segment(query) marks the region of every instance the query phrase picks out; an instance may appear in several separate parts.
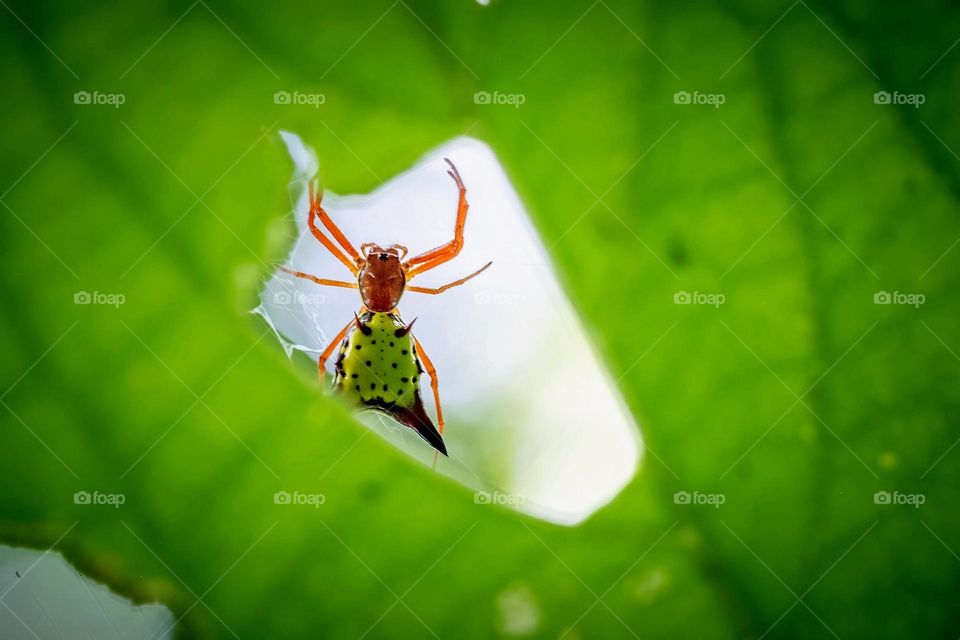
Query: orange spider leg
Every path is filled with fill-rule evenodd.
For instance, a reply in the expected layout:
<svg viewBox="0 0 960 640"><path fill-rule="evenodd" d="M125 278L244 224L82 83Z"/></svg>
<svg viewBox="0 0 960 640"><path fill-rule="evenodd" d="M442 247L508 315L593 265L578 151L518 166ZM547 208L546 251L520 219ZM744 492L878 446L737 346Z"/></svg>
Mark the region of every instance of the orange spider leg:
<svg viewBox="0 0 960 640"><path fill-rule="evenodd" d="M361 256L346 237L329 216L320 204L322 199L322 193L316 197L316 207L321 222L324 226L333 236L348 255L359 265L362 261ZM312 194L310 203L314 202ZM311 186L311 194L313 190Z"/></svg>
<svg viewBox="0 0 960 640"><path fill-rule="evenodd" d="M439 433L442 435L444 428L444 421L441 406L438 388L438 382L435 368L432 362L427 355L418 339L413 337L414 342L418 354L422 360L427 373L430 377L431 381L431 386L433 393L437 410L438 428Z"/></svg>
<svg viewBox="0 0 960 640"><path fill-rule="evenodd" d="M478 275L492 265L492 261L491 261L473 273L450 283L446 284L436 288L430 288L414 286L407 286L406 289L415 292L433 295L437 295L449 289L460 285Z"/></svg>
<svg viewBox="0 0 960 640"><path fill-rule="evenodd" d="M407 277L411 278L416 275L454 258L461 250L463 243L463 234L468 207L466 196L466 189L458 171L455 166L450 160L445 158L451 169L448 173L457 185L459 192L459 201L455 229L454 238L447 243L412 258L404 265L408 267L415 266L407 273Z"/></svg>
<svg viewBox="0 0 960 640"><path fill-rule="evenodd" d="M360 256L332 221L320 205L320 199L316 197L313 183L311 181L308 185L310 204L310 210L308 218L308 227L316 239L355 275L359 273ZM324 225L351 255L351 258L346 255L326 236L316 224L316 219L318 215Z"/></svg>
<svg viewBox="0 0 960 640"><path fill-rule="evenodd" d="M279 270L295 276L301 278L309 280L317 284L331 286L347 288L357 288L357 283L320 278L316 276L303 272L292 270L286 267L280 266Z"/></svg>
<svg viewBox="0 0 960 640"><path fill-rule="evenodd" d="M417 267L407 272L407 280L411 279L415 276L420 274L444 263L452 259L456 254L454 253L453 255L436 258L426 263L423 263Z"/></svg>
<svg viewBox="0 0 960 640"><path fill-rule="evenodd" d="M330 342L321 354L318 361L318 370L321 381L324 379L325 373L325 364L336 347L341 343L350 327L355 323L355 319L351 319L335 337Z"/></svg>

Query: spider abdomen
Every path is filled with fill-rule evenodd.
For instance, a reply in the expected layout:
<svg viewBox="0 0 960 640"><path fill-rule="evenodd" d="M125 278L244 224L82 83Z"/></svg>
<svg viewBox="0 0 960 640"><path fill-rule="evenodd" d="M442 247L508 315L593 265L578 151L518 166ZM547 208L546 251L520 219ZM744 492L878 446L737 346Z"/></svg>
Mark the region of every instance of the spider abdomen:
<svg viewBox="0 0 960 640"><path fill-rule="evenodd" d="M383 313L367 311L357 321L341 346L336 365L334 388L360 406L380 411L415 430L429 443L441 452L446 453L442 439L423 407L419 384L422 371L410 330L396 313Z"/></svg>

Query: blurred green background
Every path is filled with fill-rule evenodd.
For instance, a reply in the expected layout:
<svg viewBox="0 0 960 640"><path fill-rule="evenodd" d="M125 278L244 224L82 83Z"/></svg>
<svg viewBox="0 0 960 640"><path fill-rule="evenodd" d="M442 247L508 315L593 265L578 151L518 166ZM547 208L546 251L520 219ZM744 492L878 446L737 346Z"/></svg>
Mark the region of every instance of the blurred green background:
<svg viewBox="0 0 960 640"><path fill-rule="evenodd" d="M486 7L465 0L278 4L190 1L165 3L12 2L0 10L3 133L0 232L0 542L59 550L85 572L137 601L162 600L180 617L179 634L199 638L434 637L954 638L959 634L958 425L958 314L960 11L955 3L534 1L496 0ZM563 280L650 446L641 472L617 499L578 528L559 527L473 501L473 494L417 465L356 424L345 409L321 393L312 371L292 365L250 310L263 280L289 247L288 162L278 129L294 130L319 151L325 184L339 193L367 192L452 136L468 133L493 145L528 207ZM276 490L324 493L320 509L274 505ZM73 504L76 491L125 494L120 509ZM677 291L721 293L723 306L673 304ZM724 495L722 507L675 503L677 491ZM124 295L122 306L73 303L80 291ZM880 291L924 295L920 306L873 303ZM476 103L477 91L523 95L522 106ZM325 96L321 106L274 103L279 91ZM123 105L75 103L78 91L117 94ZM675 103L678 91L723 96L723 105ZM922 506L875 503L882 491L923 498ZM878 93L923 96L923 105L886 104Z"/></svg>

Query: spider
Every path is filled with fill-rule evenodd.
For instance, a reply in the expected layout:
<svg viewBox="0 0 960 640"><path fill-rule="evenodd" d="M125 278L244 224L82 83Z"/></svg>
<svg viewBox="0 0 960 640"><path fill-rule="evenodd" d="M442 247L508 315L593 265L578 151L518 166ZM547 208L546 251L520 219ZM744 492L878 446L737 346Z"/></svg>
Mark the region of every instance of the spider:
<svg viewBox="0 0 960 640"><path fill-rule="evenodd" d="M361 408L382 412L415 431L438 452L448 455L442 436L444 424L436 369L412 331L415 320L405 325L397 308L404 291L435 295L467 282L491 266L490 262L469 275L434 289L408 285L409 280L456 257L464 244L463 235L467 212L466 188L456 167L449 159L443 158L450 167L447 172L460 192L453 240L407 260L407 247L395 243L386 247L370 242L363 243L358 252L321 206L322 193L316 196L313 181L308 185L310 205L307 226L314 237L355 276L356 282L332 280L280 266L284 272L320 285L358 289L362 302L361 309L329 343L319 357L318 370L321 381L325 378L325 364L339 344L339 352L334 367L333 390L350 398ZM419 382L424 371L429 375L436 408L438 428L434 426L423 405ZM333 240L324 233L317 224L318 219Z"/></svg>

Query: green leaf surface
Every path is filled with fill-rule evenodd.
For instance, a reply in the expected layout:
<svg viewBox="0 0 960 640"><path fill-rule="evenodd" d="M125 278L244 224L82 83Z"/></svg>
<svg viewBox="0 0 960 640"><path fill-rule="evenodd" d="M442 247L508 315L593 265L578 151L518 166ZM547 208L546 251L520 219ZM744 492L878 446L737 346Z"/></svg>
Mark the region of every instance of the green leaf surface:
<svg viewBox="0 0 960 640"><path fill-rule="evenodd" d="M520 631L538 637L954 637L957 626L960 534L955 495L960 465L956 426L960 381L957 275L960 264L960 127L955 117L960 81L960 12L947 1L909 5L843 3L493 2L234 4L202 1L194 4L12 3L0 13L5 141L0 158L0 294L0 542L58 550L89 575L138 602L161 601L174 611L182 637L487 637ZM340 404L322 394L311 369L291 364L252 309L261 283L289 248L288 161L277 133L282 126L317 147L324 183L339 193L367 192L441 142L467 132L494 147L531 212L566 286L644 432L649 447L642 471L615 501L577 528L557 527L487 505L366 433ZM325 494L318 509L273 504L280 490ZM126 496L122 507L74 504L78 490ZM322 106L274 104L277 91L324 94ZM724 94L722 106L674 104L677 91ZM524 95L522 107L476 104L476 91ZM77 90L125 96L121 107L74 103ZM922 106L875 104L877 90L925 96ZM677 491L724 495L722 507L674 503ZM673 304L679 291L724 295L721 306ZM879 291L924 295L921 306L873 304ZM124 295L122 306L74 304L80 291ZM874 503L877 491L924 496L922 506Z"/></svg>

